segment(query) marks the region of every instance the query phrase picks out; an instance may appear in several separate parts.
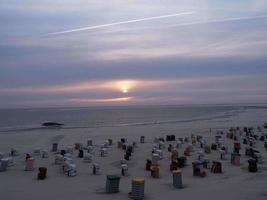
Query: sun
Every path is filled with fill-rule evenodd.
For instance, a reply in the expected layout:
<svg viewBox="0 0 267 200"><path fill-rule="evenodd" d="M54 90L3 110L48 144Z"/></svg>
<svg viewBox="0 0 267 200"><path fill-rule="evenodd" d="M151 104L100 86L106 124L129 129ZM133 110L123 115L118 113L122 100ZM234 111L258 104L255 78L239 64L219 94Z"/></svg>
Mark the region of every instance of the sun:
<svg viewBox="0 0 267 200"><path fill-rule="evenodd" d="M121 80L116 82L116 87L118 90L124 94L126 94L130 92L130 90L131 90L137 86L137 81L129 80Z"/></svg>
<svg viewBox="0 0 267 200"><path fill-rule="evenodd" d="M122 89L122 91L124 94L128 93L128 89Z"/></svg>

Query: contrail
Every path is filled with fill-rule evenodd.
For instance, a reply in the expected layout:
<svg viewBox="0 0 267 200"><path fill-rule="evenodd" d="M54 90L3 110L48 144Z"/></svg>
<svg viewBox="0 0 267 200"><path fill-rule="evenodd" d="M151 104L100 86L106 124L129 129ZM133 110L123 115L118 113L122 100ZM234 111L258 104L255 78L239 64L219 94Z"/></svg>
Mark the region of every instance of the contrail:
<svg viewBox="0 0 267 200"><path fill-rule="evenodd" d="M92 30L102 28L107 27L124 24L134 23L143 21L147 21L159 19L167 18L184 15L190 15L194 13L193 11L189 12L185 12L173 14L165 15L150 17L139 19L130 20L126 21L117 22L106 24L101 25L91 26L80 28L68 30L51 33L46 34L49 35L57 35L70 33L84 31L88 30Z"/></svg>
<svg viewBox="0 0 267 200"><path fill-rule="evenodd" d="M260 16L244 17L229 18L219 19L208 20L204 21L203 19L203 21L191 22L178 24L167 26L167 28L172 27L188 26L193 25L205 24L218 23L237 21L251 20L256 19L267 18L267 15L260 15Z"/></svg>

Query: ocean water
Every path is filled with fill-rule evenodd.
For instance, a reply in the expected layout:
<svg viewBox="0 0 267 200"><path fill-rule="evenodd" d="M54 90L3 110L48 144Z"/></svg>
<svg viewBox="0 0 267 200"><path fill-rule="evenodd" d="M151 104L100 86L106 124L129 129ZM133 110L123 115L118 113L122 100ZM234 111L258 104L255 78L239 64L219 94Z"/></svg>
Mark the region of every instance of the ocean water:
<svg viewBox="0 0 267 200"><path fill-rule="evenodd" d="M24 131L28 131L38 129L42 129L41 123L50 121L62 123L64 124L63 129L85 128L123 126L141 126L157 124L179 123L181 124L191 122L191 123L203 121L208 125L210 123L214 123L214 120L222 120L226 121L235 118L242 120L249 120L253 115L257 116L260 115L259 120L255 119L252 123L261 123L265 120L267 120L267 106L243 105L214 105L210 106L204 105L196 105L192 106L143 106L121 107L101 107L79 108L51 108L17 109L0 109L0 133ZM247 117L245 113L251 113L247 115Z"/></svg>

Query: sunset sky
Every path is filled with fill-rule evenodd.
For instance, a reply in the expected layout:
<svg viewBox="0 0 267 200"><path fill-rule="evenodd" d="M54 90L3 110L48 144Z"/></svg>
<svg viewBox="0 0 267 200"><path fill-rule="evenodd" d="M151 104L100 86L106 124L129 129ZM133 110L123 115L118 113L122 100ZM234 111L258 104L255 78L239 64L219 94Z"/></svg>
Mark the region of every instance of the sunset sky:
<svg viewBox="0 0 267 200"><path fill-rule="evenodd" d="M0 108L35 107L68 106L123 105L169 105L223 103L267 103L267 0L237 0L233 1L213 0L155 0L151 1L145 0L91 0L87 1L81 0L0 0Z"/></svg>

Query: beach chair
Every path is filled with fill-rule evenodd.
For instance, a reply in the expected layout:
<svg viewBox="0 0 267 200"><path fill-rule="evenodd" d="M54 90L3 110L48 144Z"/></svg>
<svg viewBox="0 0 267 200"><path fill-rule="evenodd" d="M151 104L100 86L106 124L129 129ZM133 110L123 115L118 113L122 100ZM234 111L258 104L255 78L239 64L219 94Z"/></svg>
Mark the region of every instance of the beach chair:
<svg viewBox="0 0 267 200"><path fill-rule="evenodd" d="M108 154L107 149L108 148L101 148L100 151L100 156L102 157L107 156L107 152Z"/></svg>
<svg viewBox="0 0 267 200"><path fill-rule="evenodd" d="M35 156L39 156L41 153L41 149L37 148L36 147L33 151L33 153Z"/></svg>
<svg viewBox="0 0 267 200"><path fill-rule="evenodd" d="M224 150L219 150L220 154L220 158L221 160L225 160L226 158L226 151Z"/></svg>
<svg viewBox="0 0 267 200"><path fill-rule="evenodd" d="M115 175L107 175L106 182L106 193L118 193L119 191L119 187L120 177Z"/></svg>
<svg viewBox="0 0 267 200"><path fill-rule="evenodd" d="M48 158L49 156L48 151L44 150L43 150L41 154L42 154L42 158Z"/></svg>
<svg viewBox="0 0 267 200"><path fill-rule="evenodd" d="M198 151L198 160L199 160L203 161L205 156L203 151Z"/></svg>
<svg viewBox="0 0 267 200"><path fill-rule="evenodd" d="M74 149L73 148L69 146L69 147L66 148L66 153L73 154Z"/></svg>
<svg viewBox="0 0 267 200"><path fill-rule="evenodd" d="M257 172L258 171L257 164L257 160L253 159L249 159L248 162L249 163L248 170L250 172Z"/></svg>
<svg viewBox="0 0 267 200"><path fill-rule="evenodd" d="M10 167L14 165L14 161L13 157L7 157L5 158L8 162L8 167Z"/></svg>
<svg viewBox="0 0 267 200"><path fill-rule="evenodd" d="M0 161L0 172L3 172L7 170L8 166L8 159L6 158L2 158Z"/></svg>
<svg viewBox="0 0 267 200"><path fill-rule="evenodd" d="M13 148L11 148L10 155L11 156L18 156L19 154L18 150L17 150Z"/></svg>
<svg viewBox="0 0 267 200"><path fill-rule="evenodd" d="M156 153L152 155L152 165L158 165L158 162L160 158L159 159L159 154L156 154Z"/></svg>
<svg viewBox="0 0 267 200"><path fill-rule="evenodd" d="M91 139L87 139L87 146L93 146L93 140Z"/></svg>
<svg viewBox="0 0 267 200"><path fill-rule="evenodd" d="M165 143L162 141L160 141L159 144L159 149L165 149Z"/></svg>
<svg viewBox="0 0 267 200"><path fill-rule="evenodd" d="M38 177L37 175L38 180L42 180L46 179L47 173L47 168L43 167L40 167L39 170Z"/></svg>
<svg viewBox="0 0 267 200"><path fill-rule="evenodd" d="M99 164L95 163L93 165L93 175L98 175L100 172L100 168Z"/></svg>
<svg viewBox="0 0 267 200"><path fill-rule="evenodd" d="M83 158L83 161L87 163L91 163L92 161L92 155L88 153L86 153Z"/></svg>
<svg viewBox="0 0 267 200"><path fill-rule="evenodd" d="M120 164L126 164L128 162L123 158L121 159L120 160Z"/></svg>
<svg viewBox="0 0 267 200"><path fill-rule="evenodd" d="M34 169L34 158L31 157L27 159L25 165L25 171L33 171Z"/></svg>
<svg viewBox="0 0 267 200"><path fill-rule="evenodd" d="M146 166L146 171L151 171L151 169L152 161L149 159L147 159Z"/></svg>
<svg viewBox="0 0 267 200"><path fill-rule="evenodd" d="M222 166L221 162L217 161L213 161L212 167L211 168L211 172L214 173L222 173Z"/></svg>
<svg viewBox="0 0 267 200"><path fill-rule="evenodd" d="M64 158L61 154L57 154L55 157L55 164L57 165L61 165L63 163L64 159Z"/></svg>
<svg viewBox="0 0 267 200"><path fill-rule="evenodd" d="M122 164L121 167L121 175L123 176L127 176L128 174L128 165L126 164Z"/></svg>
<svg viewBox="0 0 267 200"><path fill-rule="evenodd" d="M152 164L151 171L151 177L155 178L159 178L159 167L157 166L153 166Z"/></svg>
<svg viewBox="0 0 267 200"><path fill-rule="evenodd" d="M135 200L142 200L144 199L145 181L144 179L138 178L133 178L132 181L132 189L130 193L129 194L130 198L134 199Z"/></svg>
<svg viewBox="0 0 267 200"><path fill-rule="evenodd" d="M159 160L162 160L163 158L163 151L159 149L157 151L156 149L156 154L160 155L159 156Z"/></svg>
<svg viewBox="0 0 267 200"><path fill-rule="evenodd" d="M72 163L68 163L66 166L65 173L68 175L66 176L73 177L77 175L77 173L76 164Z"/></svg>

